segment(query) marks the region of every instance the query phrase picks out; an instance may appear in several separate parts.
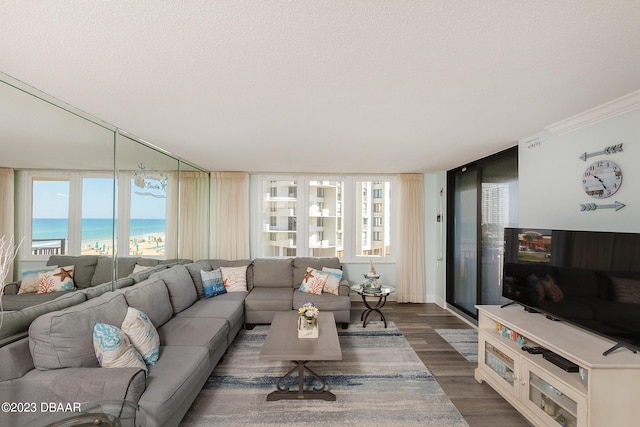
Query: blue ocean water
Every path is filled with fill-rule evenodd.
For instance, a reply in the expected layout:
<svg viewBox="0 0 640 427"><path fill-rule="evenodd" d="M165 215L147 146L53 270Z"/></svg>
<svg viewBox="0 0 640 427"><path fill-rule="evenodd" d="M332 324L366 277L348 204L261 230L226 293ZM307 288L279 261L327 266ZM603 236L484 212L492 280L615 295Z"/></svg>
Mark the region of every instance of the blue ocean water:
<svg viewBox="0 0 640 427"><path fill-rule="evenodd" d="M68 219L50 218L34 218L32 224L32 239L64 239L68 238ZM83 245L112 239L112 231L113 223L112 219L94 218L84 218L82 221L82 243ZM130 219L130 236L145 236L155 234L164 234L166 224L164 219Z"/></svg>

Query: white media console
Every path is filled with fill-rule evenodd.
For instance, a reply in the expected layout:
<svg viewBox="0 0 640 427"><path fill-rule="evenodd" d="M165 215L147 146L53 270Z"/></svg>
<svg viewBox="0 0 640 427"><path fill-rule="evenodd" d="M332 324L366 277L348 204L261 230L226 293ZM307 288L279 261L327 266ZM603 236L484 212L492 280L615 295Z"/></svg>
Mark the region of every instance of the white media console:
<svg viewBox="0 0 640 427"><path fill-rule="evenodd" d="M478 366L474 373L477 382L486 382L500 394L534 425L576 427L626 426L640 425L640 356L625 348L618 349L604 357L603 352L612 347L614 342L562 321L549 320L544 315L526 312L521 306L515 305L506 307L482 305L478 307ZM548 361L540 354L531 354L521 349L523 342L527 347L540 346L552 351L579 366L579 372L567 372Z"/></svg>

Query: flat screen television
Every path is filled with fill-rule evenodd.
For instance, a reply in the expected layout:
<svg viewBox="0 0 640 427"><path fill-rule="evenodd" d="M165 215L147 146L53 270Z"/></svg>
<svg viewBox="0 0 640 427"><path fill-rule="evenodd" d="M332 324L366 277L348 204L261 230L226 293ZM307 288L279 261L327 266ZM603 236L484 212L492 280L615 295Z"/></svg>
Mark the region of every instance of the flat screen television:
<svg viewBox="0 0 640 427"><path fill-rule="evenodd" d="M621 347L627 348L635 353L640 350L640 233L626 233L515 228L506 228L502 296L525 307L529 311L542 313L552 320L565 321L610 339L617 344L605 351L605 355Z"/></svg>

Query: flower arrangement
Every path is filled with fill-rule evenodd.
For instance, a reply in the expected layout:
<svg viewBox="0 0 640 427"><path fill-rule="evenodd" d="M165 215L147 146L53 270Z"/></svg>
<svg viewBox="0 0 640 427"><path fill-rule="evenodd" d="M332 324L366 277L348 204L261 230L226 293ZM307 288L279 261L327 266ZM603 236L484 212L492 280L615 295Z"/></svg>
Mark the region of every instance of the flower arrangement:
<svg viewBox="0 0 640 427"><path fill-rule="evenodd" d="M313 302L306 301L298 310L299 316L304 318L309 321L312 321L318 317L319 311L317 307L315 306Z"/></svg>

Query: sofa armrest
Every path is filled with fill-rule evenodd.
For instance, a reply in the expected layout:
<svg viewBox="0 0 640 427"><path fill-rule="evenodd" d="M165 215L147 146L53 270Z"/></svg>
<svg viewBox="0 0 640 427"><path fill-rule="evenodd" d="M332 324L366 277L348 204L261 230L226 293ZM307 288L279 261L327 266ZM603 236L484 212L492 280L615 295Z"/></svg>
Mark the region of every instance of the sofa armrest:
<svg viewBox="0 0 640 427"><path fill-rule="evenodd" d="M340 283L338 291L340 296L348 296L350 293L350 288L349 283L346 279L342 279Z"/></svg>
<svg viewBox="0 0 640 427"><path fill-rule="evenodd" d="M6 283L3 289L3 294L6 295L17 295L21 282L22 281L15 281L17 282Z"/></svg>

